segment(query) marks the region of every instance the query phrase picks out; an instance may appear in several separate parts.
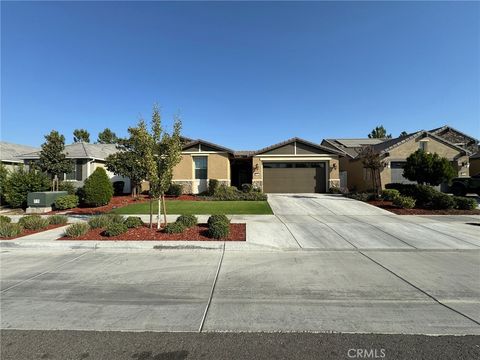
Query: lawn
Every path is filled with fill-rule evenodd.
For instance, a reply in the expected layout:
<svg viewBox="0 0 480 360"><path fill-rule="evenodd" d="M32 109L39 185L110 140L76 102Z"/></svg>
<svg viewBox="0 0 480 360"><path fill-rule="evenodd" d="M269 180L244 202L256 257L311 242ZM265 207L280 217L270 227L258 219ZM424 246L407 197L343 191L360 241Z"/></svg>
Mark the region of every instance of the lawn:
<svg viewBox="0 0 480 360"><path fill-rule="evenodd" d="M194 214L198 215L207 214L248 214L252 215L263 214L273 214L273 213L267 201L191 201L167 200L166 205L168 214ZM149 214L149 202L142 202L115 209L112 212L119 214ZM154 204L154 213L157 213L157 201Z"/></svg>

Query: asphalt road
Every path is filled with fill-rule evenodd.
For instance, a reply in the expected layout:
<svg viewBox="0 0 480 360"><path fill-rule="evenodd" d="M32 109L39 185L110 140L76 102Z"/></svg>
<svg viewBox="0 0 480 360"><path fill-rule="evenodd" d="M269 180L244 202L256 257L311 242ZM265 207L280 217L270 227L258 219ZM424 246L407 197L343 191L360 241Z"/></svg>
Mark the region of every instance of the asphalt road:
<svg viewBox="0 0 480 360"><path fill-rule="evenodd" d="M66 331L36 331L2 330L1 335L1 359L59 359L66 360L70 359L161 360L206 359L350 359L437 359L467 360L480 358L480 336L442 336L404 335L288 333L184 333L122 332Z"/></svg>

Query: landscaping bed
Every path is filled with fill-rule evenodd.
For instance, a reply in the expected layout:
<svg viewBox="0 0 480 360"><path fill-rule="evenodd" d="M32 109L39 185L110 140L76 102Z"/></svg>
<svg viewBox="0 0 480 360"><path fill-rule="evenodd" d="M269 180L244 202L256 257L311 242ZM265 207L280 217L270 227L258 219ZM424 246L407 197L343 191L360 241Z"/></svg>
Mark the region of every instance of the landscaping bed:
<svg viewBox="0 0 480 360"><path fill-rule="evenodd" d="M11 240L16 239L21 237L38 233L64 226L66 225L62 224L58 224L56 225L49 225L46 227L42 229L36 230L23 229L21 233L17 236L13 237L0 237L0 241L3 240Z"/></svg>
<svg viewBox="0 0 480 360"><path fill-rule="evenodd" d="M400 208L393 205L392 201L382 200L371 200L367 202L370 204L399 215L480 215L480 209L469 210L451 209L433 209L411 208L413 209Z"/></svg>
<svg viewBox="0 0 480 360"><path fill-rule="evenodd" d="M117 208L121 208L130 204L143 203L148 201L148 196L142 195L136 198L129 195L123 196L114 196L107 205L98 207L93 207L81 206L66 210L56 210L49 213L49 214L64 213L75 215L81 215L83 214L88 215L92 215L104 213L107 213Z"/></svg>
<svg viewBox="0 0 480 360"><path fill-rule="evenodd" d="M246 241L246 224L235 224L229 224L230 228L230 233L227 238L215 239L208 236L208 224L200 224L187 228L181 233L176 233L168 234L163 230L157 230L155 226L152 230L146 224L140 227L128 229L125 233L115 236L104 236L104 229L99 228L95 229L91 229L84 235L76 237L69 237L65 236L57 240L68 240L119 241L204 241Z"/></svg>

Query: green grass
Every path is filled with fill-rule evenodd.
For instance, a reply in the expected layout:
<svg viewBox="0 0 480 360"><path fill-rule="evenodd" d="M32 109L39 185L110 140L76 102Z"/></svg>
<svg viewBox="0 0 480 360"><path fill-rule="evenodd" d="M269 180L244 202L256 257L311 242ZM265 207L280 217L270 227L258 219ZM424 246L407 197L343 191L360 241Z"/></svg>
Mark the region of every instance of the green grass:
<svg viewBox="0 0 480 360"><path fill-rule="evenodd" d="M252 215L261 214L273 214L273 213L267 201L189 201L167 200L166 204L167 210L167 214L194 214L198 215L207 214L248 214ZM147 202L141 203L133 204L113 210L112 212L119 214L149 214L149 203ZM154 213L157 213L157 200L154 203Z"/></svg>

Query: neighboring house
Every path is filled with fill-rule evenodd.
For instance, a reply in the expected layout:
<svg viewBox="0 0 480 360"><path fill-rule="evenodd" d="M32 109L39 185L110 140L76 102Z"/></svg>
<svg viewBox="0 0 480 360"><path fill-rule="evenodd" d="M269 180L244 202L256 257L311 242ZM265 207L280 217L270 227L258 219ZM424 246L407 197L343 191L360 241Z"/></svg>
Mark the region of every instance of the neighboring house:
<svg viewBox="0 0 480 360"><path fill-rule="evenodd" d="M389 183L409 183L410 181L403 177L403 169L407 157L418 149L423 149L428 152L435 153L450 160L456 170L459 177L469 176L469 152L463 148L450 142L435 134L422 130L405 136L392 139L327 139L323 140L322 144L344 152L345 157L340 159L340 170L347 172L347 187L351 190L364 191L372 188L372 183L369 171L363 167L362 160L359 155L362 146L370 145L375 152L379 154L384 164L384 168L380 172L380 179L382 188Z"/></svg>
<svg viewBox="0 0 480 360"><path fill-rule="evenodd" d="M59 180L65 181L69 181L73 183L78 187L83 186L85 179L89 177L97 167L105 168L105 160L107 156L118 151L115 144L93 144L81 142L79 142L64 146L65 150L66 158L71 159L73 164L73 172L64 174ZM33 162L38 161L40 156L40 151L35 151L33 152L25 153L18 157L26 162L26 164ZM130 182L128 178L117 176L107 170L107 173L112 182L117 181L125 181L124 192L130 192Z"/></svg>
<svg viewBox="0 0 480 360"><path fill-rule="evenodd" d="M469 172L471 176L478 174L480 174L480 151L479 151L471 156L470 155L469 162L470 166L469 168Z"/></svg>
<svg viewBox="0 0 480 360"><path fill-rule="evenodd" d="M173 182L181 184L185 193L200 193L207 190L209 180L216 179L222 184L240 187L245 183L250 184L268 193L303 193L326 192L332 186L339 186L339 156L343 154L337 150L329 148L297 138L293 138L257 151L234 151L228 148L202 140L196 140L185 143L180 164L175 167Z"/></svg>
<svg viewBox="0 0 480 360"><path fill-rule="evenodd" d="M465 149L472 154L476 154L479 149L479 145L478 147L479 140L456 129L448 125L446 125L435 129L429 130L429 132L438 136L451 143L461 147Z"/></svg>
<svg viewBox="0 0 480 360"><path fill-rule="evenodd" d="M38 151L39 148L28 146L10 143L8 142L0 141L0 160L3 165L7 168L7 170L11 171L16 170L14 169L25 162L20 158L18 156L25 153L30 152Z"/></svg>

